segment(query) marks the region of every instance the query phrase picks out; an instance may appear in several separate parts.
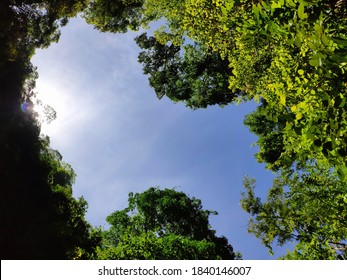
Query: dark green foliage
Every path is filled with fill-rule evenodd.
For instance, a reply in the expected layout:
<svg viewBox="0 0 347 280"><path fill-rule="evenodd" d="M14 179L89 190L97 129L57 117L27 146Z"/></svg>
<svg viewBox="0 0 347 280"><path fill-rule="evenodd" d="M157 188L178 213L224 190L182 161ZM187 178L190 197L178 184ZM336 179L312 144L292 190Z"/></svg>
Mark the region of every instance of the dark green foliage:
<svg viewBox="0 0 347 280"><path fill-rule="evenodd" d="M135 39L140 48L146 50L139 54L139 62L143 64L143 68L144 74L150 74L149 83L154 89L159 99L165 96L176 102L181 101L185 102L188 107L195 108L205 108L211 105L218 105L222 106L232 103L239 94L231 92L228 88L228 79L231 74L231 70L228 66L228 61L223 59L216 53L199 44L180 46L176 46L173 44L162 44L153 37L149 37L144 33Z"/></svg>
<svg viewBox="0 0 347 280"><path fill-rule="evenodd" d="M13 119L14 123L7 123L7 127L2 127L0 140L1 148L1 219L2 223L1 238L1 259L55 259L88 258L92 255L98 242L98 236L91 237L92 228L86 221L84 217L87 206L86 201L82 198L76 199L72 197L72 185L76 176L70 166L63 162L59 153L49 148L49 141L38 138L39 129L33 125L33 120L28 116L28 112L18 113L18 117Z"/></svg>
<svg viewBox="0 0 347 280"><path fill-rule="evenodd" d="M281 167L290 167L294 161L294 157L290 161L281 158L281 155L284 151L284 147L283 130L285 127L285 121L278 120L277 122L273 121L267 114L266 102L263 100L261 105L257 107L255 111L245 117L244 124L250 128L250 131L256 134L259 138L256 144L259 146L260 150L256 155L257 160L260 162L265 162L268 168L277 171Z"/></svg>
<svg viewBox="0 0 347 280"><path fill-rule="evenodd" d="M266 202L261 202L260 198L255 197L254 191L255 181L248 178L244 181L245 190L241 202L243 209L251 215L248 230L258 238L268 247L271 254L273 243L281 246L291 241L296 245L293 251L288 253L284 258L291 259L336 259L345 258L347 231L347 200L345 195L346 183L341 181L328 170L314 167L307 167L298 172L287 172L276 178L268 192L268 196Z"/></svg>
<svg viewBox="0 0 347 280"><path fill-rule="evenodd" d="M0 245L1 259L56 259L87 258L91 257L99 240L98 235L85 220L84 216L87 204L83 198L73 199L71 187L74 181L75 175L71 167L62 161L60 154L50 148L48 139L40 139L40 126L33 110L33 105L31 99L34 95L35 81L38 75L29 60L37 47L46 47L52 42L56 41L59 36L58 25L66 23L67 17L74 16L84 5L86 1L59 1L1 1L0 6L0 123L0 176L1 198L0 204L1 220Z"/></svg>
<svg viewBox="0 0 347 280"><path fill-rule="evenodd" d="M170 234L160 237L156 236L154 232L144 232L135 236L129 233L129 235L124 237L117 246L111 246L97 252L100 259L107 259L130 260L134 259L139 260L185 260L189 259L202 260L212 260L219 257L214 244L212 242L192 240L189 238Z"/></svg>
<svg viewBox="0 0 347 280"><path fill-rule="evenodd" d="M232 103L236 98L246 100L262 100L262 104L252 113L246 117L245 123L259 138L257 142L260 149L256 159L266 163L268 168L279 173L269 193L268 201L263 203L255 196L249 182L243 204L244 209L256 218L250 222L251 229L267 246L276 239L282 244L296 238L299 244L287 258L314 259L342 258L345 254L337 253L340 249L345 251L346 230L346 193L345 184L347 176L347 114L346 110L347 62L347 1L340 0L326 1L322 0L312 1L297 0L285 1L212 1L208 0L190 1L146 0L143 13L157 19L165 18L166 27L155 33L155 39L142 34L136 41L143 50L138 59L143 65L144 73L149 75L149 81L159 98L166 96L175 101L182 101L192 108L204 108L210 105L224 105ZM182 37L198 43L194 45L184 45Z"/></svg>
<svg viewBox="0 0 347 280"><path fill-rule="evenodd" d="M0 240L1 258L42 259L88 258L143 259L235 259L235 254L225 237L216 237L208 222L211 211L203 210L200 201L173 190L160 190L152 188L141 194L130 195L128 208L111 214L106 220L111 224L111 229L102 233L103 241L95 257L94 252L100 241L100 231L91 228L84 218L87 205L85 200L72 198L72 186L75 176L71 167L62 161L61 155L49 147L49 140L40 138L40 126L32 109L32 102L37 74L30 60L36 48L44 48L59 40L59 27L65 25L68 19L87 8L84 13L85 20L101 31L125 32L129 29L135 30L153 20L164 18L168 24L166 31L157 33L155 38L142 34L135 40L143 50L138 57L158 98L165 96L176 102L181 101L193 109L217 105L224 106L236 100L261 99L262 103L257 110L246 117L245 124L260 138L257 142L260 148L257 159L279 174L270 190L267 201L263 203L254 193L254 182L246 179L242 203L243 209L253 216L249 224L249 231L259 237L270 250L274 241L281 245L293 240L298 243L294 251L287 254L287 259L346 259L346 231L347 125L346 98L347 72L346 1L241 1L93 0L2 0L0 4L0 156L1 215L2 227ZM186 38L197 43L185 45L182 38Z"/></svg>
<svg viewBox="0 0 347 280"><path fill-rule="evenodd" d="M209 219L209 215L218 213L202 209L201 201L194 198L190 198L182 192L178 192L172 189L161 190L157 188L151 188L142 193L129 193L129 205L126 209L115 212L108 216L107 220L111 227L109 230L104 232L103 244L98 252L99 258L106 259L218 259L235 259L235 254L232 248L225 237L217 237L214 230L210 230Z"/></svg>
<svg viewBox="0 0 347 280"><path fill-rule="evenodd" d="M92 25L103 32L112 32L116 33L120 32L124 33L129 29L133 30L137 30L140 26L143 15L143 6L144 0L94 0L96 1L91 1L88 7L84 13L84 17L88 23Z"/></svg>
<svg viewBox="0 0 347 280"><path fill-rule="evenodd" d="M59 38L60 33L58 29L60 25L65 25L69 17L73 17L85 7L88 0L59 0L47 1L43 0L29 1L24 1L6 0L0 2L0 40L3 52L6 53L8 59L12 61L19 55L31 56L36 48L48 47L51 42L56 42ZM30 54L24 54L20 51L24 49L28 50Z"/></svg>

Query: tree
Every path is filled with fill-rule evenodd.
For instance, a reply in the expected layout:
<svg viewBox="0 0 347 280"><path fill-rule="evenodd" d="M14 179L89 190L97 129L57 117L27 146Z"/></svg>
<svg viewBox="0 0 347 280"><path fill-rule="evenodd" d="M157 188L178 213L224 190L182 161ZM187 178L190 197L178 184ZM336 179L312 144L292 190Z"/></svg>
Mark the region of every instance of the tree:
<svg viewBox="0 0 347 280"><path fill-rule="evenodd" d="M145 33L135 38L135 40L139 47L145 50L139 54L138 61L143 64L143 68L144 74L150 74L149 83L154 89L159 99L165 96L176 102L183 101L191 108L205 108L211 105L226 105L234 101L239 94L229 90L228 85L228 79L231 74L227 60L223 60L217 53L213 52L200 44L177 46L173 43L167 44L163 44L154 37L149 37Z"/></svg>
<svg viewBox="0 0 347 280"><path fill-rule="evenodd" d="M276 243L281 246L288 242L294 242L295 246L294 250L282 258L289 259L337 259L346 258L347 220L347 208L346 183L338 179L336 175L332 175L330 170L314 165L302 169L298 172L291 172L283 173L274 180L273 185L268 192L267 201L263 202L254 193L255 179L245 178L244 183L245 190L242 195L241 204L244 210L253 216L249 219L248 231L258 237L269 250L273 254L272 244Z"/></svg>
<svg viewBox="0 0 347 280"><path fill-rule="evenodd" d="M14 125L10 125L5 138L1 137L2 143L6 145L1 158L1 210L2 230L0 235L2 259L63 259L88 258L92 257L100 239L97 232L91 227L84 217L87 207L87 203L82 197L77 199L72 196L72 187L75 177L75 173L67 163L63 162L60 154L50 148L48 139L37 140L32 124L22 122L18 131Z"/></svg>
<svg viewBox="0 0 347 280"><path fill-rule="evenodd" d="M303 231L297 236L299 243L290 258L336 258L335 248L344 250L345 224L339 221L346 209L344 183L347 177L347 100L347 68L347 2L340 0L329 1L279 0L254 1L212 0L135 0L129 1L115 0L60 0L50 1L4 0L0 4L0 81L2 91L0 95L0 142L2 199L1 206L4 224L1 240L4 257L39 258L70 258L80 255L83 242L72 237L75 230L87 238L91 231L83 220L85 202L72 199L70 182L73 174L67 165L62 164L60 156L46 157L48 149L44 140L39 137L40 127L31 109L37 72L29 60L37 47L45 47L59 39L59 26L66 24L68 18L82 11L88 5L84 15L87 21L102 31L120 32L146 25L151 21L164 18L167 28L158 30L153 37L141 36L136 40L145 51L140 54L139 61L144 64L144 72L150 75L149 79L159 98L165 95L175 101L183 101L193 109L217 104L223 106L237 99L263 101L257 110L248 116L245 122L259 137L260 152L257 159L268 163L269 168L278 171L279 177L269 195L269 203L263 204L257 200L245 198L246 210L257 217L252 229L268 246L275 236L284 242L296 231ZM164 243L170 248L176 248L177 240L186 244L185 248L196 248L194 258L204 252L210 252L215 240L208 233L204 244L199 238L158 228L138 233L140 241L157 240L158 248ZM114 243L113 249L122 244L128 249L138 243L131 227L123 230L121 242ZM328 220L319 217L320 224L312 224L313 231L305 236L300 221L309 223L317 214L311 209L319 209L327 213ZM313 204L312 190L323 196L319 204ZM281 224L271 224L272 213L278 214ZM47 248L47 242L57 249L54 256ZM51 234L45 236L43 228L48 222ZM301 187L304 191L305 205L300 204ZM327 211L325 206L330 203L335 212ZM75 229L73 221L77 221L83 228ZM158 256L160 249L145 256ZM218 252L204 257L216 256L223 258ZM331 226L332 232L328 234L325 225ZM107 255L107 248L103 247L100 252ZM254 194L248 189L249 198L254 198ZM303 209L298 216L294 209ZM184 44L186 38L194 44Z"/></svg>
<svg viewBox="0 0 347 280"><path fill-rule="evenodd" d="M46 172L46 176L50 189L50 196L47 202L49 207L46 214L49 221L46 221L45 229L43 232L45 243L50 244L49 249L54 252L52 256L57 256L64 259L89 259L94 257L95 250L101 239L100 232L92 227L86 220L85 216L88 206L87 202L83 197L77 198L73 198L72 187L77 176L70 165L62 160L61 154L57 151L49 147L49 139L47 137L41 140L41 156L40 160L42 167Z"/></svg>
<svg viewBox="0 0 347 280"><path fill-rule="evenodd" d="M142 193L130 193L128 200L129 204L127 208L115 212L108 216L106 220L111 225L110 229L104 232L103 242L98 252L99 258L104 259L235 259L235 253L225 237L217 237L214 230L210 230L209 219L209 215L218 213L202 209L201 201L195 198L190 198L182 192L178 192L172 189L167 189L161 190L157 188L150 188Z"/></svg>
<svg viewBox="0 0 347 280"><path fill-rule="evenodd" d="M165 95L175 101L184 101L193 109L216 104L225 105L231 103L237 97L239 101L252 99L262 104L246 118L245 123L255 133L259 136L258 143L260 150L256 158L261 162L266 162L268 168L278 172L279 179L286 187L285 197L280 198L271 194L269 204L256 204L263 210L257 214L259 219L271 212L277 213L279 205L285 205L288 200L310 212L310 204L304 205L293 199L300 194L299 185L309 192L316 188L315 184L299 184L300 180L304 181L303 173L313 178L318 174L324 174L329 178L319 190L324 197L328 192L330 183L343 185L347 177L347 101L347 36L347 2L339 0L330 1L280 0L251 1L217 0L143 0L143 22L147 25L146 19L165 19L165 27L155 31L155 38L139 37L139 46L147 51L140 53L139 60L144 66L144 72L150 75L149 81L159 98ZM321 240L328 240L327 234L319 232L317 239L311 239L312 243L318 244L316 249L306 242L299 242L296 252L291 257L306 258L329 258L336 255ZM219 67L211 72L197 72L199 64L211 55ZM341 236L345 239L343 223L340 228L335 227L334 238L337 246ZM339 198L342 214L346 206L340 199L345 196L346 190L339 187ZM292 221L290 216L281 216L284 222L297 223L300 219ZM309 250L310 246L313 251L318 250L317 254L300 254L305 250ZM336 214L327 211L327 217L334 222ZM270 239L277 233L270 230L266 232ZM314 205L318 209L325 209L324 203ZM195 44L186 46L184 38ZM314 197L307 194L307 202ZM289 214L294 212L294 208L290 208ZM294 180L294 173L299 179ZM327 195L324 201L329 201Z"/></svg>
<svg viewBox="0 0 347 280"><path fill-rule="evenodd" d="M64 25L69 17L76 15L82 8L86 1L17 1L8 0L0 2L0 83L1 87L0 96L0 172L1 198L0 203L2 227L0 234L1 253L1 259L56 259L87 258L91 257L98 242L98 232L93 230L84 217L87 205L83 198L76 199L72 197L72 185L75 175L71 167L62 161L60 154L50 148L48 139L40 138L40 125L33 110L33 103L31 99L35 94L35 81L38 76L35 67L31 64L30 60L37 47L46 47L59 38L59 25Z"/></svg>
<svg viewBox="0 0 347 280"><path fill-rule="evenodd" d="M96 0L90 2L88 6L83 15L87 22L87 23L91 24L96 28L103 32L107 31L116 33L118 32L125 33L129 29L133 30L137 30L142 23L143 13L143 8L144 0Z"/></svg>
<svg viewBox="0 0 347 280"><path fill-rule="evenodd" d="M0 39L3 47L2 52L12 61L19 55L24 55L29 56L33 54L35 48L48 47L51 42L57 42L60 34L58 27L67 24L68 18L74 16L85 8L88 0L71 0L73 1L63 0L48 1L42 0L31 1L23 0L18 1L12 0L6 0L1 2L0 7L0 13L1 17L0 24L0 31L1 35ZM26 55L21 51L24 48L30 52Z"/></svg>
<svg viewBox="0 0 347 280"><path fill-rule="evenodd" d="M291 157L283 156L285 150L284 135L284 131L286 124L286 118L280 118L276 123L268 114L267 102L263 99L257 109L245 117L244 124L248 126L251 132L255 134L259 137L256 143L259 147L259 151L256 155L256 159L261 163L266 163L267 168L276 171L286 168L291 168L297 158L294 153Z"/></svg>
<svg viewBox="0 0 347 280"><path fill-rule="evenodd" d="M342 181L347 174L346 159L346 104L345 100L346 86L347 38L345 37L347 22L346 14L347 6L346 1L333 1L328 4L324 1L307 2L302 0L284 1L225 1L219 0L211 1L205 0L193 1L187 0L179 15L170 10L165 14L175 19L176 23L175 28L184 31L187 36L202 43L229 60L233 75L229 79L229 87L233 92L237 89L242 90L251 98L257 100L264 99L267 103L267 117L275 122L281 119L287 124L283 130L284 156L291 157L294 153L302 162L309 158L314 158L323 164L328 164L337 170Z"/></svg>
<svg viewBox="0 0 347 280"><path fill-rule="evenodd" d="M347 132L346 114L347 54L347 19L345 15L347 8L346 1L337 0L328 2L322 0L311 2L302 0L278 1L188 0L169 1L165 0L145 0L142 4L142 15L140 23L147 24L151 20L166 19L166 31L158 30L155 37L164 47L157 45L149 49L153 52L139 58L145 65L145 71L151 75L150 82L160 98L164 94L176 101L186 99L188 105L194 108L203 107L214 104L228 104L236 95L242 100L254 99L258 102L261 98L267 102L266 111L267 117L277 123L280 118L286 125L282 132L283 142L283 156L290 158L294 153L302 162L309 158L313 158L336 169L342 181L347 177L347 167L346 163L347 147L345 136ZM169 46L165 46L170 40L183 48L183 37L198 43L198 48L191 48L192 52L186 58L202 53L202 57L208 57L210 53L214 62L225 60L215 74L196 75L193 61L185 65L185 70L172 66L184 61L175 53L167 53L171 58L172 64L164 66L162 61L153 62L156 58L155 53L162 52L157 58L163 58L163 54ZM188 74L181 78L189 83L192 93L186 90L187 85L172 77L181 73ZM202 89L209 92L200 95L194 94ZM225 85L227 72L228 77L227 92ZM148 69L152 64L160 68ZM217 72L219 77L215 88ZM192 65L193 71L187 69ZM178 89L179 95L173 93Z"/></svg>
<svg viewBox="0 0 347 280"><path fill-rule="evenodd" d="M253 234L258 238L269 248L269 252L273 254L273 243L281 246L289 242L296 244L294 250L282 257L286 259L345 259L347 246L346 241L346 220L347 216L346 183L337 177L337 172L326 166L316 160L294 154L291 158L284 154L284 139L283 134L286 124L285 119L279 119L276 123L267 115L266 102L261 105L245 119L245 124L249 126L251 131L259 136L257 143L261 150L256 154L258 161L266 163L268 168L277 172L277 176L268 192L267 200L263 202L254 195L255 180L246 178L244 182L245 191L242 195L241 204L244 210L252 216L249 221L249 232Z"/></svg>

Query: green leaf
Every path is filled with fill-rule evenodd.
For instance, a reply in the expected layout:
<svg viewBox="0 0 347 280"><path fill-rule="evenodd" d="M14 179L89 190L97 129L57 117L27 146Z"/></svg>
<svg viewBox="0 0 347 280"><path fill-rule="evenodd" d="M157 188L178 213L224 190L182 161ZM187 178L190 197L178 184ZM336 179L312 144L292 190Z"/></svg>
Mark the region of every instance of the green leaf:
<svg viewBox="0 0 347 280"><path fill-rule="evenodd" d="M228 12L227 9L223 6L221 6L221 10L223 15L226 16L227 16Z"/></svg>
<svg viewBox="0 0 347 280"><path fill-rule="evenodd" d="M300 2L298 9L298 14L299 18L303 20L304 19L308 18L308 16L305 12L305 6L303 2Z"/></svg>
<svg viewBox="0 0 347 280"><path fill-rule="evenodd" d="M295 37L294 42L294 44L298 47L300 47L302 43L301 44L301 39L299 37Z"/></svg>
<svg viewBox="0 0 347 280"><path fill-rule="evenodd" d="M274 2L271 4L271 8L273 9L280 8L281 7L281 3L279 2Z"/></svg>
<svg viewBox="0 0 347 280"><path fill-rule="evenodd" d="M324 45L329 46L330 41L329 37L324 34L322 36L322 41Z"/></svg>
<svg viewBox="0 0 347 280"><path fill-rule="evenodd" d="M284 106L286 106L286 96L284 94L280 94L280 104Z"/></svg>
<svg viewBox="0 0 347 280"><path fill-rule="evenodd" d="M344 180L342 181L346 180L347 176L347 167L345 166L339 166L337 170L337 174L340 180Z"/></svg>
<svg viewBox="0 0 347 280"><path fill-rule="evenodd" d="M345 106L346 102L346 98L341 94L337 96L334 101L334 107L336 108L340 107L338 108L343 108Z"/></svg>
<svg viewBox="0 0 347 280"><path fill-rule="evenodd" d="M313 66L317 67L320 66L320 59L318 58L312 58L314 59L310 59L309 62L310 65Z"/></svg>
<svg viewBox="0 0 347 280"><path fill-rule="evenodd" d="M229 11L233 8L234 4L234 0L228 0L230 1L226 1L225 5L228 11Z"/></svg>

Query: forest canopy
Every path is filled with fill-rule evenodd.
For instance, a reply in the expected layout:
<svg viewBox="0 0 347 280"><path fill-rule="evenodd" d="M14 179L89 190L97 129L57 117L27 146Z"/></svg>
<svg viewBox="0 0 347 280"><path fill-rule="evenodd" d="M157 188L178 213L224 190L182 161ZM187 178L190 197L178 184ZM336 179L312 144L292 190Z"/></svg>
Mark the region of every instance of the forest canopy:
<svg viewBox="0 0 347 280"><path fill-rule="evenodd" d="M259 237L271 251L270 244L276 239L279 245L295 240L299 243L289 258L306 258L319 259L343 257L346 247L346 215L347 141L346 104L347 74L347 1L328 1L280 0L267 1L197 0L168 1L164 0L146 0L136 2L142 9L133 9L137 24L128 25L128 29L137 29L154 20L165 19L165 24L150 37L144 34L137 37L136 42L144 50L139 55L139 61L143 66L144 73L149 75L149 82L159 98L166 96L175 102L183 101L188 106L194 109L215 105L221 106L252 100L260 103L258 108L246 117L245 124L259 137L257 143L260 149L256 156L259 162L263 162L278 175L269 191L268 201L263 204L255 196L252 181L246 180L242 202L244 210L257 218L250 220L249 231ZM309 221L317 219L317 213L310 211L310 204L298 205L297 196L310 202L312 192L321 194L319 203L314 204L313 208L322 211L327 204L331 206L330 212L323 212L330 218L312 226ZM94 27L103 31L120 32L113 28L107 28L107 22L113 25L122 18L111 13L103 23L99 22ZM89 11L85 17L91 24L99 15ZM302 222L311 229L303 235ZM301 207L308 217L298 214ZM95 0L95 5L108 2ZM278 224L271 227L268 219ZM296 218L291 221L291 210ZM277 219L271 213L279 213ZM292 210L290 205L297 205Z"/></svg>
<svg viewBox="0 0 347 280"><path fill-rule="evenodd" d="M142 50L138 58L158 98L168 97L175 102L183 102L192 109L206 108L215 105L223 107L251 100L258 102L258 108L246 117L244 122L258 137L257 144L260 148L255 157L277 176L264 203L255 194L255 181L249 178L245 179L241 203L244 210L250 214L249 232L257 236L272 253L272 245L295 241L297 246L283 258L293 259L346 259L347 180L347 1L341 0L326 1L284 0L251 1L245 0L71 0L6 0L0 2L0 149L1 205L4 228L1 232L1 253L3 258L97 258L98 253L105 258L164 258L161 250L180 241L195 252L194 258L214 258L235 257L226 240L218 239L211 230L204 228L204 237L196 237L193 229L188 233L171 231L170 222L163 228L142 223L148 217L144 214L128 215L129 211L141 206L141 202L146 193L129 196L129 208L107 217L112 227L106 233L92 227L85 219L87 204L83 198L73 198L72 191L75 173L58 152L50 148L49 139L40 136L40 122L32 109L37 71L30 61L37 48L47 48L51 43L59 41L59 28L67 24L69 18L79 15L101 32L121 33L148 27L152 22L163 21L163 26L149 36L145 33L136 37L136 42ZM159 251L138 255L130 251L128 255L122 254L139 241L156 243ZM208 213L196 211L202 215L204 226L208 223ZM158 195L159 190L151 189L152 195ZM123 240L128 235L140 238ZM128 223L129 227L124 228L122 222Z"/></svg>
<svg viewBox="0 0 347 280"><path fill-rule="evenodd" d="M109 230L103 232L103 240L101 245L97 251L99 259L154 259L167 260L174 259L181 260L185 259L208 260L224 259L222 260L241 258L240 253L235 253L225 237L217 237L209 222L209 217L212 213L216 216L217 212L203 209L201 200L188 197L185 193L177 191L173 189L161 189L152 187L141 193L129 193L128 203L128 207L123 210L116 211L109 215L106 220L111 226Z"/></svg>

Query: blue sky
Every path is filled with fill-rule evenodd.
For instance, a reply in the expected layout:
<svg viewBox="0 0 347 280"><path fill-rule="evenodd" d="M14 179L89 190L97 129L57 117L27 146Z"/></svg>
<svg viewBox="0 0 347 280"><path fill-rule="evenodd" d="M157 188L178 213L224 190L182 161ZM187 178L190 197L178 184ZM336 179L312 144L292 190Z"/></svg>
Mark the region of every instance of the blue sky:
<svg viewBox="0 0 347 280"><path fill-rule="evenodd" d="M57 113L57 119L50 124L43 124L42 132L50 136L52 147L59 150L65 161L71 164L78 176L73 190L76 197L84 196L89 205L87 220L95 226L107 226L105 220L106 216L127 206L127 197L129 192L141 192L152 186L177 189L202 200L205 209L218 211L219 215L211 218L212 227L217 230L217 234L226 236L235 249L243 254L244 259L273 259L284 253L284 249L279 250L275 256L270 256L259 240L247 233L248 215L241 210L239 201L242 188L242 180L245 175L257 178L258 191L264 195L267 188L271 186L273 175L253 158L257 148L250 146L257 140L243 124L244 115L252 111L256 105L251 103L238 105L231 105L224 108L214 107L192 111L183 104L176 104L166 98L158 100L153 90L148 85L147 77L142 74L141 65L137 63L138 48L133 40L135 33L119 34L103 34L89 26L80 19L73 19L62 31L62 35L58 44L54 44L45 50L38 50L33 59L33 64L37 66L40 77L37 82L38 98L53 107Z"/></svg>

